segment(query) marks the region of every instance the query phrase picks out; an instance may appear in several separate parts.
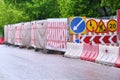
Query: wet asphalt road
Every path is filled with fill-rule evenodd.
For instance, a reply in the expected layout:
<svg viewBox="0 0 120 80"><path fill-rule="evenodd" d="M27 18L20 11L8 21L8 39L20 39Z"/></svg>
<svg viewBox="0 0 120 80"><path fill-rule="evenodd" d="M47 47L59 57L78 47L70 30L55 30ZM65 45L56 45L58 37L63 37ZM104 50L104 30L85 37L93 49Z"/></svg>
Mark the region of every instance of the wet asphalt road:
<svg viewBox="0 0 120 80"><path fill-rule="evenodd" d="M95 63L84 61L83 61L79 59L72 59L63 57L63 55L53 54L46 54L39 52L35 52L34 50L22 49L21 49L17 47L8 46L4 45L0 45L0 80L120 80L120 68L111 67Z"/></svg>

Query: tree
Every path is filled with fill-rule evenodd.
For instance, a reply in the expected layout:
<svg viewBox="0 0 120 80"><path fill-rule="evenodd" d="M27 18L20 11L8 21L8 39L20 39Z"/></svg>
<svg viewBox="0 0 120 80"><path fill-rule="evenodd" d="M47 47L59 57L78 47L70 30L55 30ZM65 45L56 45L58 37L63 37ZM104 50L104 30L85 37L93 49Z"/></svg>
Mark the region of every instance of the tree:
<svg viewBox="0 0 120 80"><path fill-rule="evenodd" d="M116 10L119 9L120 9L120 3L119 5L120 1L118 0L101 0L101 6L105 6L107 8L109 15L116 15Z"/></svg>
<svg viewBox="0 0 120 80"><path fill-rule="evenodd" d="M92 17L90 16L94 17L97 16L97 17L101 15L99 13L98 10L100 6L100 5L97 0L96 0L91 3L90 2L89 0L65 0L67 1L63 0L58 0L59 7L60 11L60 16L62 17L77 16L83 16Z"/></svg>
<svg viewBox="0 0 120 80"><path fill-rule="evenodd" d="M1 27L0 31L0 35L2 31L3 33L4 25L18 23L24 21L25 21L29 20L29 16L25 15L26 14L22 11L17 9L13 4L8 4L10 5L6 4L3 0L1 1L0 2L0 13L1 11L0 16L0 29Z"/></svg>
<svg viewBox="0 0 120 80"><path fill-rule="evenodd" d="M21 22L36 20L38 20L50 18L68 17L73 16L78 16L95 17L100 17L105 16L116 15L116 10L120 8L120 4L116 4L119 3L119 0L87 0L1 0L0 3L0 12L3 12L1 13L0 14L0 26L2 26L6 24L11 24Z"/></svg>

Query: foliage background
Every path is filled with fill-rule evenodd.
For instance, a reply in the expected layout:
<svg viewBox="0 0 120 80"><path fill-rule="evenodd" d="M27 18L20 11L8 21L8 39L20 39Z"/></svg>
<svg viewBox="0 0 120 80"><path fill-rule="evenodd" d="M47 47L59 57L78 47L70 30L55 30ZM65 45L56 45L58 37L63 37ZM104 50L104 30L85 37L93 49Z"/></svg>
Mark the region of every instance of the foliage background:
<svg viewBox="0 0 120 80"><path fill-rule="evenodd" d="M118 0L0 0L0 34L2 34L3 33L4 25L17 23L21 22L25 22L29 21L38 20L49 18L66 18L72 16L78 16L95 17L106 17L114 15L116 15L116 10L119 9L120 9L120 1Z"/></svg>

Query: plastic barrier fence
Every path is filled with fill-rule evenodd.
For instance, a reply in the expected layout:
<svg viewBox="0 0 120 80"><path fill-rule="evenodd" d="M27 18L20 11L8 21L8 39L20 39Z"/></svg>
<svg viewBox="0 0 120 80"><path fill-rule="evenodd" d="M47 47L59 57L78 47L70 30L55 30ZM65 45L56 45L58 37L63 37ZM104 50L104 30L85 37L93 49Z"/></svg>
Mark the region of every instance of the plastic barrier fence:
<svg viewBox="0 0 120 80"><path fill-rule="evenodd" d="M64 56L74 58L80 58L80 59L89 61L96 62L109 65L114 65L115 63L115 66L119 66L120 68L120 54L119 47L115 46L98 45L83 44L79 44L68 42L67 45L67 49L64 55Z"/></svg>
<svg viewBox="0 0 120 80"><path fill-rule="evenodd" d="M119 48L119 54L117 59L115 63L116 68L117 67L120 67L120 46Z"/></svg>
<svg viewBox="0 0 120 80"><path fill-rule="evenodd" d="M97 45L84 44L82 55L81 54L80 59L91 61L95 62L95 60L97 57L99 53L99 46Z"/></svg>
<svg viewBox="0 0 120 80"><path fill-rule="evenodd" d="M32 47L44 49L45 48L51 50L61 51L65 52L65 56L69 57L78 58L89 61L97 62L110 65L120 66L120 54L119 47L114 46L98 45L94 45L86 44L84 43L101 44L107 44L112 45L110 44L116 45L116 43L120 42L118 38L120 38L119 34L117 34L117 28L119 29L119 26L117 27L117 20L115 19L106 20L104 19L100 19L88 18L84 19L83 17L73 17L68 19L66 18L56 18L44 20L35 21L22 23L14 24L10 25L6 25L4 28L5 39L5 43L9 43L10 44L23 46L28 47L32 46ZM68 27L68 20L70 24L69 25L69 30ZM67 43L68 37L70 42ZM118 21L120 21L119 18L118 16ZM80 44L75 44L75 43L79 43ZM119 33L120 31L120 30L118 30ZM69 36L68 34L69 32Z"/></svg>
<svg viewBox="0 0 120 80"><path fill-rule="evenodd" d="M113 46L111 46L99 45L99 54L97 58L96 57L96 62L102 63L103 64L114 65L114 64L118 57L119 47Z"/></svg>
<svg viewBox="0 0 120 80"><path fill-rule="evenodd" d="M68 42L67 45L67 49L64 55L64 56L74 58L80 58L80 56L83 50L83 44L77 44Z"/></svg>

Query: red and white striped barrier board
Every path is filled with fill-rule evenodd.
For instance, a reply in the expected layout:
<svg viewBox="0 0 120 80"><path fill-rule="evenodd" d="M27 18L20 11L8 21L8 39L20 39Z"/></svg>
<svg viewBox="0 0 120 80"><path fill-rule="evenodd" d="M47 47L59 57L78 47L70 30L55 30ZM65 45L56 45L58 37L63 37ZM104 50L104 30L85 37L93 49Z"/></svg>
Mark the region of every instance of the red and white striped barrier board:
<svg viewBox="0 0 120 80"><path fill-rule="evenodd" d="M78 43L74 44L76 43L67 42L67 49L64 55L66 57L76 58L80 58L81 53L82 55L83 48L83 44L76 44Z"/></svg>
<svg viewBox="0 0 120 80"><path fill-rule="evenodd" d="M46 48L51 50L66 51L67 36L67 18L61 18L59 19L49 19L47 20L48 24L47 23L46 37Z"/></svg>
<svg viewBox="0 0 120 80"><path fill-rule="evenodd" d="M82 56L81 54L80 59L91 61L95 62L96 57L97 58L99 51L99 46L98 45L84 44L83 49Z"/></svg>
<svg viewBox="0 0 120 80"><path fill-rule="evenodd" d="M70 35L70 42L75 42L76 39L79 39L80 41L80 43L88 43L92 42L92 44L114 44L114 46L117 42L117 35L115 34L111 34L113 35L106 34L108 35Z"/></svg>
<svg viewBox="0 0 120 80"><path fill-rule="evenodd" d="M117 60L119 51L119 47L113 46L111 46L99 45L99 54L97 58L96 57L96 62L102 63L103 64L114 65L115 61Z"/></svg>

